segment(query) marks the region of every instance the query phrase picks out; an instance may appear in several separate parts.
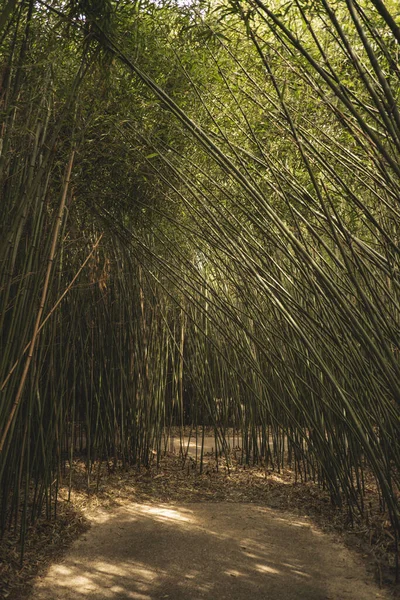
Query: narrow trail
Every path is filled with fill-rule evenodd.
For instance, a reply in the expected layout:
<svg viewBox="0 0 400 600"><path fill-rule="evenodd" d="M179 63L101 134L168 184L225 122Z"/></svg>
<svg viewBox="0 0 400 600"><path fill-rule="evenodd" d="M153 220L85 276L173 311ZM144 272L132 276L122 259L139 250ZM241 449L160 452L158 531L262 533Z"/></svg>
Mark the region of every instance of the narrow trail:
<svg viewBox="0 0 400 600"><path fill-rule="evenodd" d="M93 524L90 530L76 542L62 561L50 567L46 575L37 581L31 596L31 600L114 600L118 599L151 600L250 600L369 600L389 597L386 592L379 590L368 575L360 558L335 542L331 536L320 532L308 522L289 513L246 503L210 502L183 504L149 504L129 503L112 510L99 509L90 516Z"/></svg>

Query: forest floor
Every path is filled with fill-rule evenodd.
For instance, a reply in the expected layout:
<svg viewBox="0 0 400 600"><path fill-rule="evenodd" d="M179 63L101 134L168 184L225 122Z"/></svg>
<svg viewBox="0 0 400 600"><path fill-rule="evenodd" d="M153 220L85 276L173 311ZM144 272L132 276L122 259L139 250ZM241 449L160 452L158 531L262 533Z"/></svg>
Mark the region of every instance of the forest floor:
<svg viewBox="0 0 400 600"><path fill-rule="evenodd" d="M367 488L368 518L350 521L347 513L332 506L328 494L312 482L298 482L290 468L279 472L237 463L229 470L221 458L218 468L212 455L208 456L201 475L190 456L182 469L182 457L169 451L159 464L149 469L112 470L104 464L94 476L89 489L83 463L77 461L73 468L71 502L67 502L68 488L61 488L57 519L40 521L28 534L23 565L20 569L18 543L11 537L6 537L0 547L0 598L43 600L94 598L98 600L120 598L187 600L219 598L242 599L251 594L253 598L324 600L360 599L400 597L399 587L394 585L393 536L385 516L378 509L378 498L372 482Z"/></svg>

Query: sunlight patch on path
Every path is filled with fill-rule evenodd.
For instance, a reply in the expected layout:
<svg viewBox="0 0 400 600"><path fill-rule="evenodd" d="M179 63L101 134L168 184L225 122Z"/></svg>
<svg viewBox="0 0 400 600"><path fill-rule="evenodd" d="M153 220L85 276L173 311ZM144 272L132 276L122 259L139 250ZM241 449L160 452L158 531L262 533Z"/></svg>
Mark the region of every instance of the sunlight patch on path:
<svg viewBox="0 0 400 600"><path fill-rule="evenodd" d="M344 600L370 600L387 597L367 577L363 566L358 559L327 536L318 532L306 521L289 514L250 504L216 503L208 502L177 506L165 504L154 505L129 503L104 516L94 515L92 529L78 540L62 562L51 567L46 575L37 583L31 600L120 600L124 599L145 600L277 600Z"/></svg>
<svg viewBox="0 0 400 600"><path fill-rule="evenodd" d="M56 581L56 588L62 590L63 594L78 598L82 596L97 597L101 594L100 598L131 598L147 600L151 598L151 590L157 578L161 577L165 574L158 569L157 572L138 562L127 562L115 563L94 560L85 565L77 564L67 566L63 565L56 565L50 570ZM135 589L130 591L129 586L133 579L135 583ZM55 595L60 593L54 590Z"/></svg>
<svg viewBox="0 0 400 600"><path fill-rule="evenodd" d="M152 505L139 505L135 507L135 512L145 515L150 515L157 520L189 522L193 520L190 517L185 515L184 513L189 511L180 511L164 506L160 505L156 506Z"/></svg>

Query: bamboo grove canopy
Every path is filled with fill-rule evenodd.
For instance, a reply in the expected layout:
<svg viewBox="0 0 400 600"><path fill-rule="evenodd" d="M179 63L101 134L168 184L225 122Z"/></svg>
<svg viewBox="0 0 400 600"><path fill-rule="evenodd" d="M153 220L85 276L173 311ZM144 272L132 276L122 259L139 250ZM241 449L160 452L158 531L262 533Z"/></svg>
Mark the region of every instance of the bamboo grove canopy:
<svg viewBox="0 0 400 600"><path fill-rule="evenodd" d="M23 545L27 525L45 511L54 512L63 465L73 461L77 448L85 453L88 475L98 459L145 466L163 451L163 433L173 425L212 425L223 449L227 427L241 430L245 460L281 466L283 442L300 477L317 480L329 490L333 503L347 505L351 514L365 511L365 475L373 475L397 536L399 532L400 266L400 5L394 0L194 0L190 3L141 0L5 0L0 17L0 452L1 528L19 526Z"/></svg>

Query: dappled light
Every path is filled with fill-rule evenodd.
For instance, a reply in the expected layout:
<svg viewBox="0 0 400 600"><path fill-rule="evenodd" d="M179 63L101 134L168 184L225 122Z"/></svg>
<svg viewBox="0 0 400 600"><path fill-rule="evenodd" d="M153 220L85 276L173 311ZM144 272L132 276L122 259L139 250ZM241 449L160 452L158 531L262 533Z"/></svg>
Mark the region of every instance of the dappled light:
<svg viewBox="0 0 400 600"><path fill-rule="evenodd" d="M280 571L267 565L257 564L256 563L255 567L257 570L263 573L269 573L279 575L280 573Z"/></svg>
<svg viewBox="0 0 400 600"><path fill-rule="evenodd" d="M68 556L61 563L51 567L47 575L37 584L33 597L38 600L61 600L93 598L132 598L145 600L167 598L182 600L193 598L235 600L274 598L297 599L300 589L302 597L312 600L325 600L328 596L339 600L348 596L355 600L369 600L378 597L376 589L370 587L364 581L352 582L353 558L343 548L335 546L330 540L320 536L305 522L301 528L292 515L266 511L257 506L220 503L174 506L132 504L116 509L110 521L96 524L83 540L78 541Z"/></svg>
<svg viewBox="0 0 400 600"><path fill-rule="evenodd" d="M279 483L279 484L288 485L290 484L290 481L285 480L284 478L276 474L273 474L273 473L269 475L270 479Z"/></svg>
<svg viewBox="0 0 400 600"><path fill-rule="evenodd" d="M54 567L54 576L57 582L56 586L68 593L75 594L77 598L87 596L92 596L101 593L103 598L119 598L121 593L127 598L139 598L150 599L154 581L164 574L139 563L125 562L112 563L93 560L87 565L83 566L78 563L66 567L61 565ZM134 584L134 591L129 590L132 580Z"/></svg>
<svg viewBox="0 0 400 600"><path fill-rule="evenodd" d="M180 509L179 511L169 507L165 506L138 505L134 507L133 513L138 512L137 513L151 516L154 520L167 521L181 521L188 522L193 520L193 518L190 514L190 510L186 509ZM191 516L186 516L185 512L186 513Z"/></svg>
<svg viewBox="0 0 400 600"><path fill-rule="evenodd" d="M400 583L400 14L397 0L6 0L0 12L0 594L7 598L57 550L62 551L86 526L87 507L108 494L108 499L90 519L94 531L104 532L104 543L73 564L67 558L54 585L84 598L99 596L103 580L105 597L168 598L206 597L245 595L270 586L272 595L289 582L289 595L301 581L306 597L327 598L330 593L316 556L307 564L302 554L313 551L299 537L323 544L323 537L302 521L306 503L332 517L331 528L354 530L375 556L374 572L381 586ZM208 517L184 502L191 485L206 502L255 500L262 507L247 507L233 529L226 513ZM299 540L297 551L264 531L270 519ZM298 499L299 509L289 524L265 507L295 508ZM162 467L168 460L178 466L187 479ZM105 542L112 535L119 548Z"/></svg>

